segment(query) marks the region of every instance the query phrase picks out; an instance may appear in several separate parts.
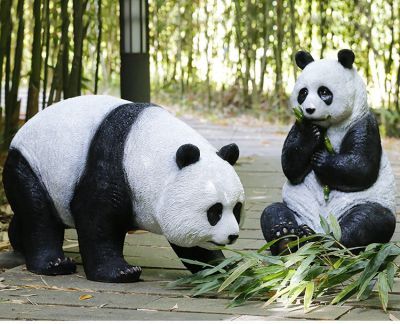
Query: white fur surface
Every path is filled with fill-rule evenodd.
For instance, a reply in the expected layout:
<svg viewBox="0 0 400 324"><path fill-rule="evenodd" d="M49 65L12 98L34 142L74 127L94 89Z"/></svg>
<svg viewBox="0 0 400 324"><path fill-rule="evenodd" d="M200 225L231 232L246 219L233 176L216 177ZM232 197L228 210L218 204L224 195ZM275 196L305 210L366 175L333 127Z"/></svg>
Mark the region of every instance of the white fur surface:
<svg viewBox="0 0 400 324"><path fill-rule="evenodd" d="M123 164L134 199L133 207L137 216L136 220L138 227L166 236L169 241L181 246L193 246L198 245L208 248L215 246L210 241L222 244L228 243L228 236L239 232L239 227L233 215L233 208L238 201L244 202L244 191L238 176L231 165L216 155L216 149L193 129L161 108L153 106L145 110L133 125L127 138ZM22 127L10 145L20 150L42 180L49 193L62 220L67 226L75 227L69 208L75 186L84 169L88 151L92 138L98 127L108 113L113 109L128 102L117 98L106 96L83 96L66 100L47 108L38 114ZM183 144L195 144L200 150L200 161L181 170L177 166L175 160L176 151ZM211 226L207 219L207 209L217 202L222 203L224 207L222 218L215 226Z"/></svg>
<svg viewBox="0 0 400 324"><path fill-rule="evenodd" d="M308 119L320 119L332 116L326 120L314 123L328 128L327 134L336 152L338 152L343 138L352 125L368 114L369 110L367 100L367 94L365 84L355 69L346 69L336 60L323 59L313 62L306 66L296 82L291 97L291 107L298 106L297 98L300 90L305 87L310 91L301 107ZM283 187L282 194L283 200L291 209L297 213L301 223L305 223L317 232L323 232L320 223L319 216L327 217L331 214L338 218L345 212L356 205L368 202L376 202L389 209L395 213L395 198L396 190L395 179L388 158L383 151L381 158L379 176L373 186L363 191L348 193L332 190L330 193L328 202L325 202L323 195L323 188L318 181L313 171L309 173L300 185L292 185L287 181ZM333 100L331 105L327 105L319 98L317 91L320 86L327 86L333 92ZM316 108L314 114L310 115L304 110L308 108Z"/></svg>
<svg viewBox="0 0 400 324"><path fill-rule="evenodd" d="M231 165L216 155L217 150L196 131L161 108L151 107L146 113L141 115L128 136L124 159L124 163L128 181L133 189L134 197L134 209L138 216L136 220L139 227L157 233L163 233L170 242L183 246L192 246L199 245L205 247L210 247L209 240L221 244L227 244L229 235L239 234L239 226L233 214L233 209L236 203L244 201L244 191L238 176ZM180 146L189 143L196 145L200 150L200 160L180 170L177 166L175 160L175 153ZM222 203L224 208L221 220L214 226L210 225L207 218L207 209L217 202Z"/></svg>
<svg viewBox="0 0 400 324"><path fill-rule="evenodd" d="M70 227L75 227L69 208L69 203L72 198L75 185L85 166L88 149L92 138L96 130L106 115L114 108L128 102L120 99L108 96L82 96L65 100L55 104L38 113L23 126L18 132L9 147L19 149L36 173L40 177L48 191L63 222Z"/></svg>

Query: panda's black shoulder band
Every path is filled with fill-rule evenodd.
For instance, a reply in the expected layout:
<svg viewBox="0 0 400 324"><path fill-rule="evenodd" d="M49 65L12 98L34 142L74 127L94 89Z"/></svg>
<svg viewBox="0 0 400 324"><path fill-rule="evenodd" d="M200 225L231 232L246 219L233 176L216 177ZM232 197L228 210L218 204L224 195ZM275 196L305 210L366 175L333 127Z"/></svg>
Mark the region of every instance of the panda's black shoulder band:
<svg viewBox="0 0 400 324"><path fill-rule="evenodd" d="M129 216L131 209L131 201L123 165L124 152L126 139L133 125L144 110L153 105L145 103L128 103L120 106L112 110L103 120L92 139L88 153L85 168L81 177L76 185L75 190L71 204L71 210L75 219L85 214L88 216L83 219L90 219L89 215L93 213L92 207L98 204L102 205L104 210L123 210Z"/></svg>

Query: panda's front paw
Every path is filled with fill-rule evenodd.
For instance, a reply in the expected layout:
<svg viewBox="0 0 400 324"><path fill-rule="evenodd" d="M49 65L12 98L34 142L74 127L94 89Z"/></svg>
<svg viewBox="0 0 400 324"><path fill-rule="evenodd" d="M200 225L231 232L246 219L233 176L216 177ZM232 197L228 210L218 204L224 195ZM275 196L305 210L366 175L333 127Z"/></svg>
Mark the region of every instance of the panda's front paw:
<svg viewBox="0 0 400 324"><path fill-rule="evenodd" d="M118 283L125 283L136 282L139 280L142 270L139 266L134 266L130 265L124 261L119 260L116 262L111 260L109 263L100 265L95 269L85 269L86 276L88 280L103 282Z"/></svg>
<svg viewBox="0 0 400 324"><path fill-rule="evenodd" d="M314 137L317 142L320 142L322 138L321 133L321 132L318 126L314 125L312 125L311 128L312 133Z"/></svg>
<svg viewBox="0 0 400 324"><path fill-rule="evenodd" d="M329 157L329 153L321 150L314 153L311 160L311 165L313 166L314 170L315 168L319 169L326 165Z"/></svg>
<svg viewBox="0 0 400 324"><path fill-rule="evenodd" d="M61 256L59 257L55 257L50 260L46 262L31 262L27 260L27 269L32 272L39 274L48 275L64 275L71 274L76 272L76 264L72 259L68 257Z"/></svg>

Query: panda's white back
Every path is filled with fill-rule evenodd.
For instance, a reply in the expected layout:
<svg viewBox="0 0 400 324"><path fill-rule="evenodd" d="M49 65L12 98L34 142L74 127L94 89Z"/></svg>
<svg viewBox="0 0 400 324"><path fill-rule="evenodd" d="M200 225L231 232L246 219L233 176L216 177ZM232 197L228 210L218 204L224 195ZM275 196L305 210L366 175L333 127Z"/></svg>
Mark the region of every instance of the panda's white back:
<svg viewBox="0 0 400 324"><path fill-rule="evenodd" d="M35 172L41 179L49 193L61 218L66 225L73 227L74 223L69 210L69 203L73 195L75 185L85 167L87 154L92 138L98 127L108 113L116 107L129 102L121 99L109 96L96 96L88 95L64 100L47 108L36 115L25 124L18 132L11 143L10 147L18 149L28 161Z"/></svg>
<svg viewBox="0 0 400 324"><path fill-rule="evenodd" d="M94 135L106 116L114 109L130 102L109 96L83 96L69 99L53 105L36 115L23 126L13 139L11 147L19 150L29 162L36 174L40 177L53 201L57 211L64 224L74 228L74 222L70 210L70 202L73 196L75 187L85 168L89 149ZM156 233L161 233L155 217L158 206L158 202L166 183L175 177L179 171L175 161L176 150L182 145L189 143L197 146L201 153L201 164L218 166L222 177L229 183L234 172L232 168L216 154L216 149L197 132L162 108L157 106L150 106L141 112L131 127L126 139L123 163L123 167L134 199L133 207L136 217L135 221L138 226Z"/></svg>

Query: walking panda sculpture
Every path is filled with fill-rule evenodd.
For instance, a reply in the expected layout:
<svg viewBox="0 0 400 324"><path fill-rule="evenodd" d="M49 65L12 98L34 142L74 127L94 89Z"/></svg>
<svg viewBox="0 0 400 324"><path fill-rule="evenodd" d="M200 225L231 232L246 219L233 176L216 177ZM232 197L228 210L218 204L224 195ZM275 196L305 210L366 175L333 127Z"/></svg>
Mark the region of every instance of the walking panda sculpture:
<svg viewBox="0 0 400 324"><path fill-rule="evenodd" d="M303 71L295 84L291 99L292 107L300 105L305 117L304 123L295 122L284 143L281 159L283 171L288 180L282 189L283 203L274 203L265 209L261 217L261 227L266 240L270 241L291 233L301 236L314 232L323 232L320 223L320 215L325 218L331 213L338 219L342 232L341 242L348 247L364 246L374 242L388 242L392 236L395 228L395 182L389 161L382 149L378 126L374 116L368 107L366 87L353 66L354 54L351 50L341 50L338 54L338 60L330 60L326 59L315 61L309 53L302 51L298 52L295 57L297 64ZM272 247L271 252L277 254L283 251L288 239L284 239ZM324 146L324 134L330 139L336 154L329 154ZM331 190L327 202L324 198L323 185L328 185Z"/></svg>
<svg viewBox="0 0 400 324"><path fill-rule="evenodd" d="M10 225L9 236L14 249L24 254L28 270L40 274L52 275L73 273L77 268L71 259L65 258L62 248L64 229L68 227L76 227L85 274L89 280L108 282L133 282L138 280L141 272L139 267L129 265L123 258L123 247L125 235L128 230L139 228L165 236L179 257L208 262L224 257L220 250L211 249L217 245L231 244L237 239L245 192L240 181L232 166L238 160L239 150L235 143L225 146L218 151L198 133L160 107L150 104L137 104L107 96L83 96L66 100L49 107L32 118L18 131L11 144L9 154L4 167L3 180L7 197L15 214ZM194 272L200 269L197 265L186 264L187 268Z"/></svg>

